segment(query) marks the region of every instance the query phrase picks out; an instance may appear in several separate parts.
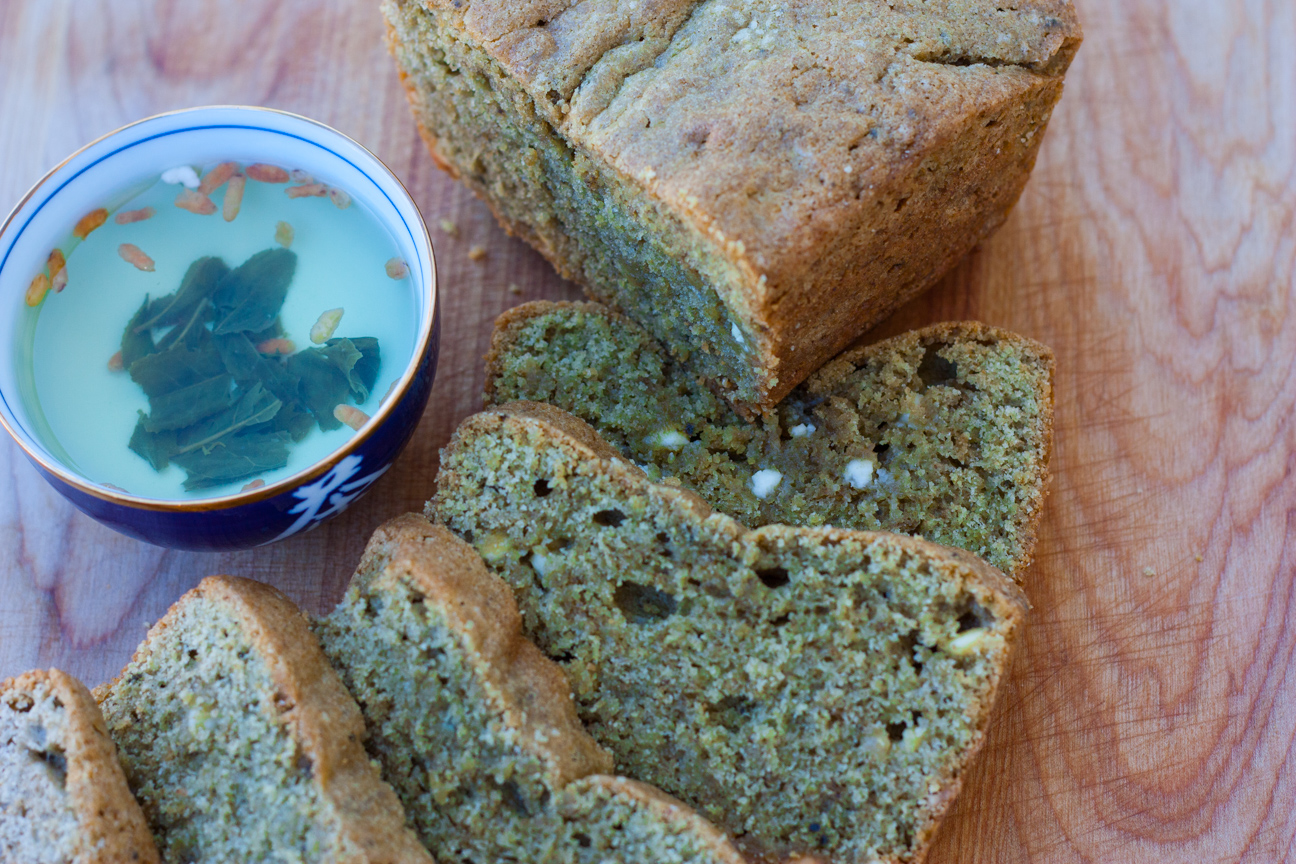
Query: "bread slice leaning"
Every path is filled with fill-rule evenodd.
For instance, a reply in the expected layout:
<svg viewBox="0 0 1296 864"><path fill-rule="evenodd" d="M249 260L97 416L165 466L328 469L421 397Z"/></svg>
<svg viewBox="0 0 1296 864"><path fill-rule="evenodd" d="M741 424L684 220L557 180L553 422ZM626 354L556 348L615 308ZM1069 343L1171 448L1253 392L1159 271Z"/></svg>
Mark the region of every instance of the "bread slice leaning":
<svg viewBox="0 0 1296 864"><path fill-rule="evenodd" d="M0 682L0 860L9 864L117 864L125 861L152 864L160 859L143 815L128 786L101 713L89 691L78 679L56 669L34 671Z"/></svg>
<svg viewBox="0 0 1296 864"><path fill-rule="evenodd" d="M497 318L487 363L485 407L519 400L551 403L592 424L613 447L657 478L672 477L723 512L750 526L776 523L896 531L971 551L1020 581L1032 558L1049 475L1053 417L1053 355L1046 346L1016 334L970 321L939 324L842 353L792 391L761 424L748 424L644 329L599 304L536 302L515 307Z"/></svg>
<svg viewBox="0 0 1296 864"><path fill-rule="evenodd" d="M979 745L1026 610L1024 596L1003 574L965 552L894 534L773 525L750 531L688 491L653 483L576 418L543 404L516 403L467 418L443 454L437 492L427 511L469 542L514 590L528 636L567 670L586 729L615 756L620 772L673 794L724 829L748 857L768 861L809 854L836 862L913 861L921 855Z"/></svg>
<svg viewBox="0 0 1296 864"><path fill-rule="evenodd" d="M431 864L432 859L405 825L400 803L363 751L364 725L358 708L323 655L303 613L276 589L247 579L213 575L185 594L150 632L120 676L95 692L128 776L167 862L219 861L347 862L353 864Z"/></svg>
<svg viewBox="0 0 1296 864"><path fill-rule="evenodd" d="M381 761L385 776L401 796L411 822L442 864L502 861L596 864L662 862L743 863L723 834L685 806L649 786L611 775L612 758L583 731L563 671L520 634L520 618L509 586L488 571L475 551L446 529L410 513L377 529L341 604L316 626L325 651L362 707L370 728L370 750Z"/></svg>

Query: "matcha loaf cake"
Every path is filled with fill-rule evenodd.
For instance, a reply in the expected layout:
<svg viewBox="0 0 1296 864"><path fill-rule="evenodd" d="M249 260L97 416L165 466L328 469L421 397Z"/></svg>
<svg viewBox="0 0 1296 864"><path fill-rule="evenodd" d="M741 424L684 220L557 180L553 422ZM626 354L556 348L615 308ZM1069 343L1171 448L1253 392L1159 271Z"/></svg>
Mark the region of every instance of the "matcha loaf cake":
<svg viewBox="0 0 1296 864"><path fill-rule="evenodd" d="M158 852L139 806L130 791L100 711L91 694L80 681L58 670L35 671L0 682L0 860L9 864L157 864Z"/></svg>
<svg viewBox="0 0 1296 864"><path fill-rule="evenodd" d="M153 629L119 677L96 692L129 780L167 862L346 862L352 864L430 864L434 861L405 825L402 806L363 750L364 724L357 706L322 653L302 612L271 586L233 577L213 576L182 597Z"/></svg>
<svg viewBox="0 0 1296 864"><path fill-rule="evenodd" d="M527 634L569 675L582 720L593 737L615 755L618 771L673 794L727 831L744 855L762 862L809 854L843 864L916 860L957 791L968 760L981 743L989 712L1024 615L1026 601L1014 583L970 554L901 535L773 525L750 531L685 490L651 482L580 420L545 404L517 403L467 418L443 454L437 492L428 510L473 545L514 590Z"/></svg>
<svg viewBox="0 0 1296 864"><path fill-rule="evenodd" d="M941 324L843 353L800 385L759 425L748 424L638 326L600 305L540 302L518 306L498 318L487 363L485 406L520 400L552 403L593 425L604 439L656 479L674 478L725 513L750 526L778 523L895 531L966 549L1019 580L1031 560L1046 488L1052 435L1052 354L1045 346L1008 332L973 323Z"/></svg>
<svg viewBox="0 0 1296 864"><path fill-rule="evenodd" d="M674 864L743 864L726 837L692 811L653 788L608 774L613 759L582 730L564 673L521 635L521 621L509 587L486 569L476 551L442 527L410 513L385 524L375 533L341 604L316 625L323 647L364 712L370 731L369 751L381 761L385 776L403 800L409 819L440 864L519 861L531 864Z"/></svg>
<svg viewBox="0 0 1296 864"><path fill-rule="evenodd" d="M677 358L689 360L748 417L768 408L896 306L930 285L1001 223L1023 189L1081 34L1071 0L955 0L775 3L764 0L627 0L613 4L550 0L386 0L390 42L416 118L436 162L486 200L505 227L534 245L562 274L647 327Z"/></svg>

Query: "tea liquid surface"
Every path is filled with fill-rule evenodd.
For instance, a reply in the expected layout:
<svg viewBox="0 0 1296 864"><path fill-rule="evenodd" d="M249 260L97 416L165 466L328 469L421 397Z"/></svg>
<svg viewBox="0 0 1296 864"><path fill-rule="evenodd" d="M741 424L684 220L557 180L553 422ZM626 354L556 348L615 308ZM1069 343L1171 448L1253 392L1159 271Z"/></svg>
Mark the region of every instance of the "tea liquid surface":
<svg viewBox="0 0 1296 864"><path fill-rule="evenodd" d="M233 269L258 252L275 247L278 223L290 224L297 266L279 316L284 336L301 349L314 347L309 331L325 310L344 309L333 337L377 337L382 354L378 377L365 403L353 406L370 415L412 359L417 335L417 313L409 277L391 279L385 265L398 254L396 243L359 200L342 210L328 197L288 197L288 185L247 181L239 214L227 223L221 211L228 183L211 194L217 213L199 216L174 204L183 186L159 181L114 212L154 208L156 215L139 222L119 225L112 215L83 241L67 243L67 285L61 293L49 293L40 307L34 334L32 364L36 395L49 427L74 471L97 483L111 485L143 497L169 500L206 498L237 492L251 476L217 487L185 491L185 471L173 463L160 472L127 447L141 412L149 412L149 399L126 371L110 371L109 361L120 348L123 331L147 295L155 299L176 291L189 265L202 256L219 256ZM288 464L257 476L268 485L305 469L347 443L357 432L344 426L326 432L317 427L289 447ZM121 244L131 244L154 261L154 272L142 271L121 256Z"/></svg>

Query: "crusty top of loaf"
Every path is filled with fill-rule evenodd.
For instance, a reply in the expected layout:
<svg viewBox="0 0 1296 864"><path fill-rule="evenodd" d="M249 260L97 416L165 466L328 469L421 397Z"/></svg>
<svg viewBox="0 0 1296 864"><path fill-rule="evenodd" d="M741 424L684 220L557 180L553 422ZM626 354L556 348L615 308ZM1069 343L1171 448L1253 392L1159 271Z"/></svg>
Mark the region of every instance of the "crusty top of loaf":
<svg viewBox="0 0 1296 864"><path fill-rule="evenodd" d="M819 239L873 204L871 191L978 115L1012 103L1061 77L1082 36L1071 0L897 0L893 2L728 0L422 0L448 17L521 83L565 136L593 151L674 209L708 230L733 259L762 271L796 250L813 250Z"/></svg>

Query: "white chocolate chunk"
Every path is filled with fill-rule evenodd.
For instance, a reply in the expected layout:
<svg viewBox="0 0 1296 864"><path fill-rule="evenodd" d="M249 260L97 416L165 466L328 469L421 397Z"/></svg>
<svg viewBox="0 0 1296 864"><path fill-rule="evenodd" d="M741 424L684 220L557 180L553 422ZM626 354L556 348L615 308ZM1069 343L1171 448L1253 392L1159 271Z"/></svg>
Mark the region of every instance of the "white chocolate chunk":
<svg viewBox="0 0 1296 864"><path fill-rule="evenodd" d="M886 756L891 749L892 743L888 734L884 729L879 728L870 733L862 736L859 743L860 749L880 759Z"/></svg>
<svg viewBox="0 0 1296 864"><path fill-rule="evenodd" d="M753 473L750 483L753 494L759 499L763 500L770 495L783 479L782 473L774 469L764 469Z"/></svg>
<svg viewBox="0 0 1296 864"><path fill-rule="evenodd" d="M491 563L500 563L514 550L506 533L500 532L490 532L482 537L477 545L477 549L482 558Z"/></svg>
<svg viewBox="0 0 1296 864"><path fill-rule="evenodd" d="M872 462L861 459L855 459L848 463L844 471L844 478L854 489L863 489L871 483L874 473L874 467Z"/></svg>
<svg viewBox="0 0 1296 864"><path fill-rule="evenodd" d="M988 632L983 628L973 628L959 635L948 643L945 649L947 653L956 656L963 656L972 652L981 642Z"/></svg>
<svg viewBox="0 0 1296 864"><path fill-rule="evenodd" d="M688 442L688 438L677 430L667 429L649 437L648 442L672 450L677 450L685 446Z"/></svg>

